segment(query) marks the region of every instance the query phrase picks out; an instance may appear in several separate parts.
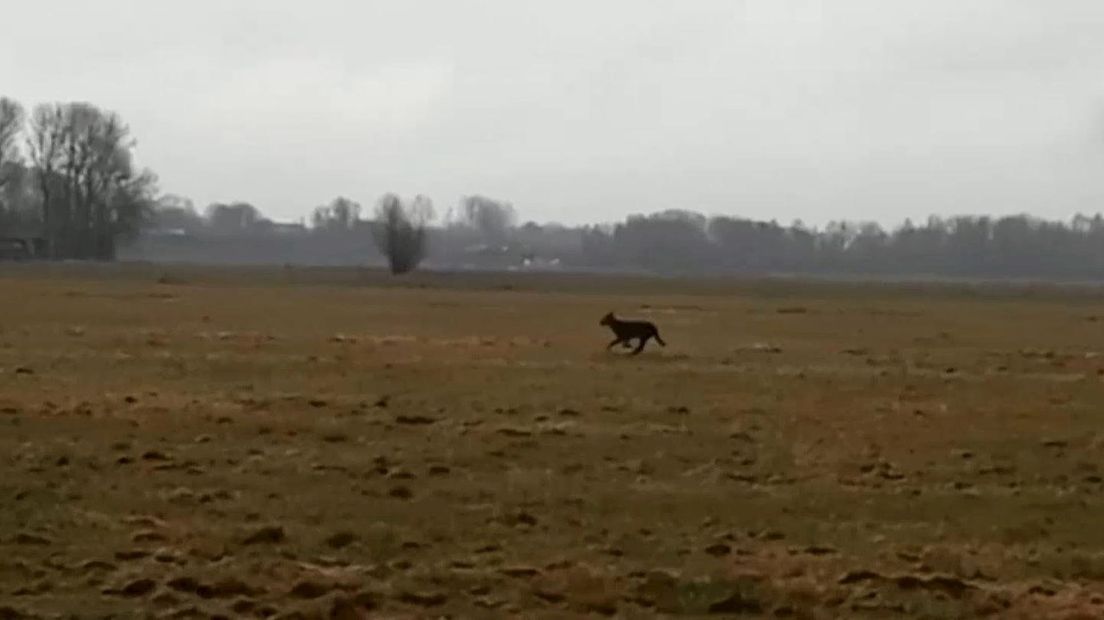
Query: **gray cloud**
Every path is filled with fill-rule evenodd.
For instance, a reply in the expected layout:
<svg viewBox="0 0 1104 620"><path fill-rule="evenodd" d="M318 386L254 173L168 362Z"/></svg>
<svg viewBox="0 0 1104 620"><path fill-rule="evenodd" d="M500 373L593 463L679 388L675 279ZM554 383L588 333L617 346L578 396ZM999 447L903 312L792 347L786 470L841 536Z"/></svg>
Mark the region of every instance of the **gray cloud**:
<svg viewBox="0 0 1104 620"><path fill-rule="evenodd" d="M616 219L633 212L674 207L818 223L834 218L866 218L889 222L936 213L1028 211L1052 218L1101 209L1104 197L1104 6L1093 0L1067 0L1059 4L1009 0L902 2L851 0L830 3L768 0L676 2L628 0L542 4L499 0L395 3L318 0L309 4L253 0L164 3L112 0L89 3L74 0L11 6L17 27L5 26L0 41L0 69L6 93L25 102L86 99L123 113L140 140L139 159L160 173L164 189L208 201L246 199L278 218L294 218L339 193L368 202L385 191L429 194L443 207L469 192L511 199L524 217L572 222Z"/></svg>

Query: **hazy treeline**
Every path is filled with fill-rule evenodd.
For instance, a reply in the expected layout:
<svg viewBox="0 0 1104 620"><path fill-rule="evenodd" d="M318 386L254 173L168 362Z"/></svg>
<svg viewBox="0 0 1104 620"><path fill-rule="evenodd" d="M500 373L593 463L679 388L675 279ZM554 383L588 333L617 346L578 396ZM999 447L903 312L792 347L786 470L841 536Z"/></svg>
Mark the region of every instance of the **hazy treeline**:
<svg viewBox="0 0 1104 620"><path fill-rule="evenodd" d="M932 217L920 225L909 221L890 231L874 223L833 223L820 229L727 217L707 217L687 211L671 211L647 216L636 216L612 227L586 229L583 234L583 254L597 264L637 265L651 270L674 272L761 272L885 275L924 275L1026 277L1104 277L1104 217L1078 215L1067 223L1041 220L1024 215L995 218L983 216Z"/></svg>
<svg viewBox="0 0 1104 620"><path fill-rule="evenodd" d="M392 194L384 194L371 211L343 196L315 208L298 223L276 223L266 217L257 207L245 202L211 204L201 211L188 200L171 194L160 197L141 235L126 246L121 256L134 259L223 263L279 263L327 265L382 265L386 261L381 249L391 243L386 234L398 230L393 218L401 211L414 218L418 226L404 233L417 239L415 246L430 254L426 262L440 266L505 267L522 261L524 236L516 226L513 206L479 196L466 197L439 218L430 199L420 195L407 202ZM551 246L545 244L549 254L580 243L576 233ZM410 257L416 263L424 257Z"/></svg>
<svg viewBox="0 0 1104 620"><path fill-rule="evenodd" d="M466 197L427 231L428 264L439 267L528 268L639 271L673 274L776 273L1104 278L1104 216L1077 216L1069 222L1044 221L1028 216L931 218L920 224L908 222L890 231L871 223L835 223L819 228L722 216L710 217L683 209L633 216L615 224L569 227L552 224L519 223L512 205L480 196ZM362 218L363 208L345 197L318 208L301 225L273 224L250 204L212 205L203 215L171 198L163 199L154 219L162 237L145 237L140 257L227 262L256 262L334 264L382 264L383 259L372 242L372 223ZM163 234L173 228L177 236Z"/></svg>
<svg viewBox="0 0 1104 620"><path fill-rule="evenodd" d="M512 204L478 195L464 197L440 214L428 198L419 195L409 202L387 193L369 210L343 196L317 207L295 224L274 222L248 202L215 203L199 211L187 198L158 194L155 175L135 167L131 132L119 116L86 103L42 104L27 112L18 102L0 98L0 237L37 237L47 241L48 258L110 260L115 258L188 262L347 265L383 265L386 261L380 249L402 240L412 248L400 266L426 265L443 268L616 270L679 274L767 273L1104 278L1104 217L1078 215L1068 222L1044 221L1028 216L931 218L920 224L909 222L889 231L873 223L833 223L821 228L701 214L681 209L631 216L619 223L571 227L520 221ZM403 232L395 224L402 209L418 223Z"/></svg>

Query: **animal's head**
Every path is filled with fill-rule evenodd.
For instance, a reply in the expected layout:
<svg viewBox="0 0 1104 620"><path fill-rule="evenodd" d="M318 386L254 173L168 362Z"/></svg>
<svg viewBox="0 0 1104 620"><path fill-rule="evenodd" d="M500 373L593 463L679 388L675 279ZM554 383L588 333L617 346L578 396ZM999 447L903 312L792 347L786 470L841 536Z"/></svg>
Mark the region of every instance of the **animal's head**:
<svg viewBox="0 0 1104 620"><path fill-rule="evenodd" d="M612 324L615 320L612 312L608 312L605 316L603 316L599 323L600 326L606 326Z"/></svg>

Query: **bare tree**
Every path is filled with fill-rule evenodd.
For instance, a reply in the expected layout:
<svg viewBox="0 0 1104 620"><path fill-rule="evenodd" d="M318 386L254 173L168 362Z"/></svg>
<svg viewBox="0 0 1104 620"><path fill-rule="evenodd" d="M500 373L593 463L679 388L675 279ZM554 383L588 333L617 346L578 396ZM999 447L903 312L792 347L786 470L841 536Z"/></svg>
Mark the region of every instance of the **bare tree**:
<svg viewBox="0 0 1104 620"><path fill-rule="evenodd" d="M127 178L114 189L109 201L111 208L98 213L97 217L102 218L96 226L103 232L97 236L99 244L97 258L111 260L115 258L115 241L120 238L126 239L135 237L142 226L152 218L156 205L156 197L158 193L158 176L146 168L141 172Z"/></svg>
<svg viewBox="0 0 1104 620"><path fill-rule="evenodd" d="M512 204L478 195L462 197L460 204L459 215L462 223L480 232L486 244L501 245L508 241L510 233L516 222L516 213Z"/></svg>
<svg viewBox="0 0 1104 620"><path fill-rule="evenodd" d="M23 163L17 140L23 131L25 118L22 106L17 102L5 97L0 97L0 190L8 182L13 174L10 169L14 166Z"/></svg>
<svg viewBox="0 0 1104 620"><path fill-rule="evenodd" d="M56 172L62 152L62 138L64 129L62 105L58 104L44 104L35 107L31 123L31 132L28 142L29 153L38 179L41 203L41 219L43 226L43 233L47 241L47 250L49 258L57 258L58 252L55 241L57 225L53 216L55 190L57 186L57 177Z"/></svg>
<svg viewBox="0 0 1104 620"><path fill-rule="evenodd" d="M0 225L6 226L10 220L15 220L15 214L9 212L11 207L5 199L10 192L6 191L12 188L8 186L13 180L17 181L16 185L21 185L23 174L22 158L18 145L18 139L23 130L24 124L24 112L22 107L18 102L4 97L0 97Z"/></svg>
<svg viewBox="0 0 1104 620"><path fill-rule="evenodd" d="M213 203L206 208L206 220L213 231L225 234L240 233L255 230L265 218L257 208L246 202L236 202L231 204Z"/></svg>
<svg viewBox="0 0 1104 620"><path fill-rule="evenodd" d="M91 107L83 134L77 137L84 167L79 181L82 186L77 193L83 224L81 235L83 242L82 254L102 259L114 258L114 240L116 236L134 233L141 222L147 218L156 184L156 177L150 172L135 173L131 151L134 142L129 135L129 130L115 113L106 113Z"/></svg>
<svg viewBox="0 0 1104 620"><path fill-rule="evenodd" d="M360 204L347 198L337 197L328 205L316 207L312 213L311 218L312 227L317 230L333 231L352 230L360 220L361 210Z"/></svg>
<svg viewBox="0 0 1104 620"><path fill-rule="evenodd" d="M377 204L373 229L375 242L382 253L387 257L391 272L396 275L413 271L426 256L427 246L426 228L433 216L432 203L427 197L419 195L410 204L405 204L400 197L392 193L383 195Z"/></svg>
<svg viewBox="0 0 1104 620"><path fill-rule="evenodd" d="M31 159L38 178L42 204L42 223L52 257L109 259L113 257L116 236L135 230L151 209L155 180L151 173L135 173L132 155L133 143L128 128L116 114L103 111L88 103L39 105L34 111L28 143Z"/></svg>
<svg viewBox="0 0 1104 620"><path fill-rule="evenodd" d="M173 194L166 194L158 197L149 223L158 230L175 230L190 234L196 234L204 228L204 221L195 208L194 204L190 199Z"/></svg>

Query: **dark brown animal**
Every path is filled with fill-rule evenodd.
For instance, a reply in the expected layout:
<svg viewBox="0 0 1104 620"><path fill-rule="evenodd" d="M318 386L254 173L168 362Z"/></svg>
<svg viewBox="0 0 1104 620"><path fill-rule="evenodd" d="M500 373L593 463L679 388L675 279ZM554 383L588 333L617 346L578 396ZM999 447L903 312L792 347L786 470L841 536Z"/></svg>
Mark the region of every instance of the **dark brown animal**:
<svg viewBox="0 0 1104 620"><path fill-rule="evenodd" d="M631 340L638 340L636 348L632 351L632 355L640 354L648 340L654 338L656 342L665 347L666 343L662 340L656 327L653 323L646 321L628 321L617 319L611 311L600 320L599 325L608 327L614 334L616 338L607 345L607 350L615 345L620 344L626 348L631 346Z"/></svg>

